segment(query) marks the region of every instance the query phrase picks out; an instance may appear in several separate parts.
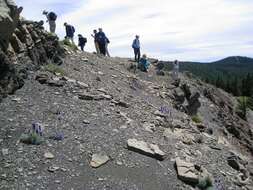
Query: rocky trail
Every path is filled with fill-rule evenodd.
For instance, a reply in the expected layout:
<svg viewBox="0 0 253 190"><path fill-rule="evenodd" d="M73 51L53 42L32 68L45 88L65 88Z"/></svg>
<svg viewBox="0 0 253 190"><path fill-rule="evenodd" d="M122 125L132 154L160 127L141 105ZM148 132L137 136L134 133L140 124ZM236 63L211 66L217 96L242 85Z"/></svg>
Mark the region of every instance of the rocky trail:
<svg viewBox="0 0 253 190"><path fill-rule="evenodd" d="M185 95L180 87L172 87L170 76L157 76L153 66L149 74L139 72L135 73L127 70L130 63L127 59L115 58L104 58L93 54L77 52L79 53L71 53L66 57L61 68L66 75L54 74L41 70L31 71L23 87L13 95L5 98L1 104L0 111L1 124L0 139L2 152L1 163L1 189L143 189L147 190L162 189L195 189L178 179L175 163L177 158L206 168L216 179L220 179L225 189L250 189L252 183L249 172L252 166L250 154L241 155L237 146L231 144L230 134L225 135L223 127L216 121L219 107L201 94L199 99L201 106L199 111L203 122L199 124L193 122L190 116L176 109L175 105L180 104L174 100ZM29 131L33 122L38 122L44 127L43 134L44 142L40 145L30 145L22 144L19 140L22 133ZM238 176L240 172L232 168L228 163L228 158L232 155L234 159L231 165L245 165L239 167L248 167L245 181L238 181ZM197 85L195 80L182 75L181 84L187 83L191 90L203 90L207 86ZM62 139L58 141L50 138L56 134L62 134ZM192 175L184 177L186 182L194 177L193 170ZM149 148L150 144L158 146Z"/></svg>
<svg viewBox="0 0 253 190"><path fill-rule="evenodd" d="M0 190L29 190L51 189L82 190L187 190L191 189L222 190L252 190L253 184L253 163L252 159L253 151L253 145L252 122L247 122L241 119L236 113L236 98L223 91L192 77L190 73L180 73L181 80L179 85L173 84L170 72L156 70L161 63L154 59L149 59L152 63L149 73L145 73L131 69L130 65L134 64L132 60L118 57L110 58L86 52L75 51L59 42L58 37L46 32L43 27L43 22L37 22L29 21L21 17L22 8L17 7L13 1L0 0Z"/></svg>

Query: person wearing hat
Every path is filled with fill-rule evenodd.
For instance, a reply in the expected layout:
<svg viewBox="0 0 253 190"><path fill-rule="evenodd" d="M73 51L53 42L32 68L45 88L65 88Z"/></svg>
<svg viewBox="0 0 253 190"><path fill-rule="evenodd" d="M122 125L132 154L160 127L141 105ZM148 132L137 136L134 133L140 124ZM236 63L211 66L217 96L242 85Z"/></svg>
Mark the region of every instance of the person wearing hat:
<svg viewBox="0 0 253 190"><path fill-rule="evenodd" d="M84 51L84 47L87 41L87 38L84 37L80 34L78 34L78 46L80 46L81 50Z"/></svg>
<svg viewBox="0 0 253 190"><path fill-rule="evenodd" d="M49 23L49 28L51 33L55 33L56 29L56 23L57 15L53 12L49 12L44 10L43 12L43 16L44 14L47 18L47 21L45 21Z"/></svg>
<svg viewBox="0 0 253 190"><path fill-rule="evenodd" d="M141 55L140 50L140 44L139 37L137 34L132 44L132 48L134 49L135 61L138 62L139 62L140 58L140 53Z"/></svg>

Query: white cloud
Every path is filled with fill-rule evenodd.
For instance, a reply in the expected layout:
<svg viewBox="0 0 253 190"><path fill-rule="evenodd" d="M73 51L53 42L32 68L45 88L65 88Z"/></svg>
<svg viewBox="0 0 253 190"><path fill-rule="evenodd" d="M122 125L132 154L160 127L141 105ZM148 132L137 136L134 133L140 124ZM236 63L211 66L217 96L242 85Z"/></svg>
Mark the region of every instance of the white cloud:
<svg viewBox="0 0 253 190"><path fill-rule="evenodd" d="M44 0L38 7L45 7L49 8L53 4L59 6L62 12L58 20L58 34L63 38L64 30L62 24L66 21L74 25L78 33L81 33L88 37L89 42L86 47L90 51L94 51L93 42L90 34L94 28L103 27L111 42L110 46L111 54L117 56L132 56L131 43L136 32L141 35L142 51L151 56L155 56L164 59L197 60L207 60L225 57L231 55L242 55L253 56L251 51L252 47L248 42L252 36L253 28L251 24L253 20L253 16L252 12L253 6L253 2L249 0L168 0L126 0L122 1L118 0L92 0L78 1L52 0ZM27 10L37 10L33 6L26 3ZM66 12L67 6L76 5L72 10ZM32 2L32 0L18 0L25 2Z"/></svg>

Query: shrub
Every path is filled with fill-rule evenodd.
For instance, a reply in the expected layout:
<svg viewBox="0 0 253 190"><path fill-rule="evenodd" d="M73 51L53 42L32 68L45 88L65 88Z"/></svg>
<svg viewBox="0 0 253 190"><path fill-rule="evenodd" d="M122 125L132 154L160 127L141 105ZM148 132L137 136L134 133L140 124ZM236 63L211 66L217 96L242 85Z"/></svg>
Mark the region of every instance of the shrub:
<svg viewBox="0 0 253 190"><path fill-rule="evenodd" d="M201 116L195 115L193 116L192 117L192 121L196 123L202 123L202 119L199 117Z"/></svg>
<svg viewBox="0 0 253 190"><path fill-rule="evenodd" d="M34 145L39 145L43 142L41 136L37 135L39 134L33 133L29 133L31 134L22 134L20 140L22 143Z"/></svg>
<svg viewBox="0 0 253 190"><path fill-rule="evenodd" d="M199 182L197 186L202 190L211 190L215 189L213 187L213 181L210 175L207 175L207 176L200 178L199 177Z"/></svg>
<svg viewBox="0 0 253 190"><path fill-rule="evenodd" d="M76 51L78 50L78 47L74 44L73 44L67 39L65 39L59 42L61 44L59 45L64 45L69 47L71 50Z"/></svg>
<svg viewBox="0 0 253 190"><path fill-rule="evenodd" d="M65 71L60 67L54 64L51 63L47 65L43 68L47 71L53 73L60 73L62 75L66 74L65 73Z"/></svg>

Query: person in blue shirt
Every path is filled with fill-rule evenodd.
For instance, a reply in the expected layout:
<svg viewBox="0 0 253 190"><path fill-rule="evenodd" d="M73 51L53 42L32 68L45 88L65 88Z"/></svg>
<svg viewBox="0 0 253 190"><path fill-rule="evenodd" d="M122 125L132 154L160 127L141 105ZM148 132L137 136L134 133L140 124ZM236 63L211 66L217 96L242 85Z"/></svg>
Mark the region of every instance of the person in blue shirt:
<svg viewBox="0 0 253 190"><path fill-rule="evenodd" d="M66 37L65 38L69 40L71 40L71 41L74 45L74 38L75 28L71 25L70 25L65 22L64 24L66 31Z"/></svg>
<svg viewBox="0 0 253 190"><path fill-rule="evenodd" d="M141 55L140 50L140 44L139 37L137 34L132 44L132 48L134 49L135 59L136 62L139 62L140 58L140 53Z"/></svg>
<svg viewBox="0 0 253 190"><path fill-rule="evenodd" d="M139 69L144 72L148 72L149 67L150 63L147 59L147 55L145 54L143 54L142 58L139 60L138 65L138 69Z"/></svg>
<svg viewBox="0 0 253 190"><path fill-rule="evenodd" d="M106 49L107 39L108 39L102 29L103 28L99 28L99 32L97 34L97 40L100 52L102 54L105 56L106 56Z"/></svg>

